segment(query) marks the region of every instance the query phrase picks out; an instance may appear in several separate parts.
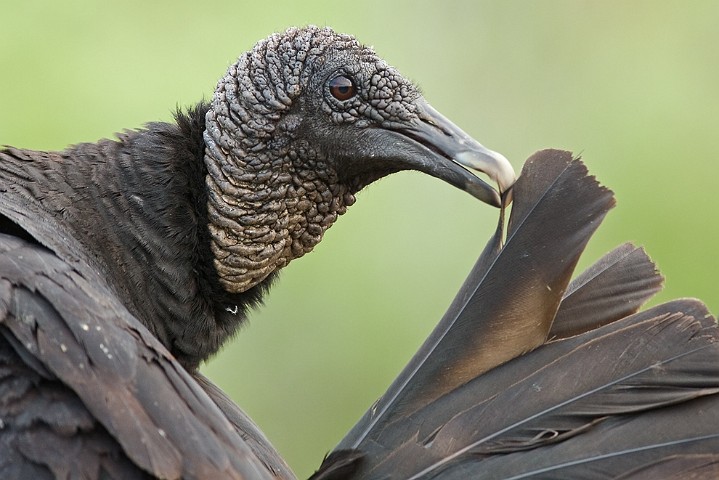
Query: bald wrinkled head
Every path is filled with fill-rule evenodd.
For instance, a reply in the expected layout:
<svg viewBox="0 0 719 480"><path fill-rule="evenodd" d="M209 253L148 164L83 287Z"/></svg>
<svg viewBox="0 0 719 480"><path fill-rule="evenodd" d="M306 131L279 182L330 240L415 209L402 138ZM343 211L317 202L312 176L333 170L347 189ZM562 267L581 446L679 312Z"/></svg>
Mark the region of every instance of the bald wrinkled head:
<svg viewBox="0 0 719 480"><path fill-rule="evenodd" d="M486 184L459 164L482 170L499 183L500 191L510 187L515 175L505 158L484 148L429 106L413 85L367 47L360 45L353 37L336 33L328 28L292 28L263 40L239 59L219 82L207 115L205 131L209 218L215 266L223 286L230 292L242 292L266 278L270 273L308 252L320 241L325 230L355 201L354 194L372 181L399 170L416 169L442 179L495 206L500 196Z"/></svg>

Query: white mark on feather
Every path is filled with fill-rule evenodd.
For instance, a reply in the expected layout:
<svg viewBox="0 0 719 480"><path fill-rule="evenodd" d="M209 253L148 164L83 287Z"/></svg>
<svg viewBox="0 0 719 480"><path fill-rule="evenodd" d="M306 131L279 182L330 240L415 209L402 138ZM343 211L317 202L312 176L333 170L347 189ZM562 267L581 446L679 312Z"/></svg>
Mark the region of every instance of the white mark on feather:
<svg viewBox="0 0 719 480"><path fill-rule="evenodd" d="M106 355L108 359L112 359L112 355L107 347L102 343L101 342L99 346L103 353Z"/></svg>
<svg viewBox="0 0 719 480"><path fill-rule="evenodd" d="M165 438L166 436L166 432L162 429L158 429L158 432L161 437Z"/></svg>
<svg viewBox="0 0 719 480"><path fill-rule="evenodd" d="M81 324L80 325L81 329L88 332L89 328L88 324L83 323Z"/></svg>
<svg viewBox="0 0 719 480"><path fill-rule="evenodd" d="M233 315L236 315L238 311L238 306L236 305L233 307L226 307L225 310Z"/></svg>
<svg viewBox="0 0 719 480"><path fill-rule="evenodd" d="M60 348L63 353L66 352L67 352L67 348L65 344L61 343L60 346Z"/></svg>
<svg viewBox="0 0 719 480"><path fill-rule="evenodd" d="M134 194L130 196L130 199L137 205L141 207L144 206L144 201L139 195L135 194Z"/></svg>

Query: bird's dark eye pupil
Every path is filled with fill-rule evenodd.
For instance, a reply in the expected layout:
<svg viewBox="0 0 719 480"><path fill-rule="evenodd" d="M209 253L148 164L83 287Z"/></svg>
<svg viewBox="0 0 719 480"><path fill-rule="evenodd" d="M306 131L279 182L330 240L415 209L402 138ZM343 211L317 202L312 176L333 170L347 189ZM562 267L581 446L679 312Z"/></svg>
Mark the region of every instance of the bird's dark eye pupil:
<svg viewBox="0 0 719 480"><path fill-rule="evenodd" d="M351 79L346 76L338 76L329 81L329 90L333 97L340 101L346 100L352 97L356 94L356 88Z"/></svg>

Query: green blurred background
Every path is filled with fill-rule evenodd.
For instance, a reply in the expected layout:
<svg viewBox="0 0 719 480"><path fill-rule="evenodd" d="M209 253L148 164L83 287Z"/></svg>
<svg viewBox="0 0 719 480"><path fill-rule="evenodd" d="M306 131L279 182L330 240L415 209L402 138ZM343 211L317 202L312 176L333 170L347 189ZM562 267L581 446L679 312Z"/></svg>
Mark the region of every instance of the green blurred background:
<svg viewBox="0 0 719 480"><path fill-rule="evenodd" d="M519 170L525 158L539 148L558 147L581 153L594 174L617 193L618 205L590 244L580 268L621 242L632 241L645 246L667 277L667 287L655 302L683 296L701 297L718 313L719 231L716 190L719 173L719 3L712 1L503 1L499 2L403 1L324 2L54 1L25 0L0 6L0 143L36 149L60 149L70 143L93 140L155 120L170 120L173 109L211 96L216 81L237 56L259 39L291 25L319 24L354 34L421 86L429 102L484 144L505 154ZM419 174L403 173L379 182L360 194L358 203L329 232L317 251L288 267L263 308L255 313L248 327L203 369L255 419L300 476L306 476L386 387L442 315L494 226L497 212L445 184Z"/></svg>

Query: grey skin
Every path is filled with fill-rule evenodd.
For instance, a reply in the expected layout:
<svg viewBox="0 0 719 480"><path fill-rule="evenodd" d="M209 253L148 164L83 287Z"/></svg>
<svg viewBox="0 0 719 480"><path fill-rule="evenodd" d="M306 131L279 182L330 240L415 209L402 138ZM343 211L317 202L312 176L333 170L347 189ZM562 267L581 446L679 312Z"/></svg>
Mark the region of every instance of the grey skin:
<svg viewBox="0 0 719 480"><path fill-rule="evenodd" d="M431 107L414 86L367 47L360 45L354 38L325 29L309 27L270 37L241 58L219 83L207 119L206 142L209 148L205 160L211 173L207 183L210 189L211 223L215 264L224 287L231 291L242 291L311 249L319 242L324 232L354 200L354 194L369 183L388 174L403 170L418 170L443 180L494 206L500 206L500 192L506 191L515 180L514 171L505 157L484 147ZM242 233L242 222L233 222L229 228L214 220L213 210L225 220L244 216L251 225L260 229L257 242ZM268 206L244 201L243 194L260 189L271 197L271 191L281 191ZM339 80L352 89L345 99L333 95L332 85ZM499 193L467 169L478 169L499 184ZM223 183L211 172L223 169L229 172ZM273 213L256 222L258 207ZM227 209L227 198L241 213ZM238 180L234 172L238 172L244 177Z"/></svg>

